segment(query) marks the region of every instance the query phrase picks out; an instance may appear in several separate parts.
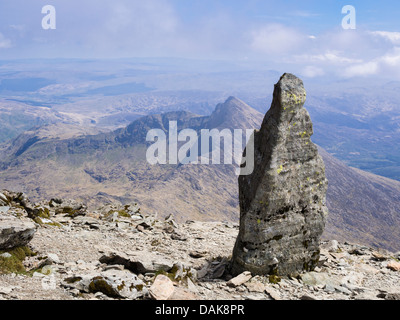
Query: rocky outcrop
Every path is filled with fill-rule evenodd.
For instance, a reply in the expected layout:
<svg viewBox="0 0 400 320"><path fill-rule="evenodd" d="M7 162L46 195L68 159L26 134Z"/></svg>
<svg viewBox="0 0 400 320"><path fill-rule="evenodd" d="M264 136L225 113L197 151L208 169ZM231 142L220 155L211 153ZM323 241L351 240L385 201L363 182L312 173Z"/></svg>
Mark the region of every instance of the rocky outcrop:
<svg viewBox="0 0 400 320"><path fill-rule="evenodd" d="M36 231L34 223L27 221L22 221L15 217L7 215L0 214L0 250L5 250L23 246L27 245L32 239Z"/></svg>
<svg viewBox="0 0 400 320"><path fill-rule="evenodd" d="M327 185L323 160L319 155L317 148L310 140L313 131L311 119L307 111L303 106L306 99L306 93L302 81L291 74L284 74L275 86L272 104L264 119L260 130L254 132L254 155L255 167L252 175L243 175L239 177L240 231L234 248L231 269L234 275L248 270L253 274L295 275L301 272L313 270L319 259L319 247L320 237L323 232L328 211L325 204Z"/></svg>

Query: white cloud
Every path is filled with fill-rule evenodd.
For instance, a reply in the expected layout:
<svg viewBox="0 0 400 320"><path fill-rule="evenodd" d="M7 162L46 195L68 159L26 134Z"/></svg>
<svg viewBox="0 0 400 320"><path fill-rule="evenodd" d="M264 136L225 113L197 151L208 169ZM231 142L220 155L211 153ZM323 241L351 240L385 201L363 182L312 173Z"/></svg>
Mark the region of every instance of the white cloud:
<svg viewBox="0 0 400 320"><path fill-rule="evenodd" d="M400 32L357 30L345 31L337 29L325 33L316 35L314 39L308 36L308 41L303 42L296 50L289 55L280 57L280 61L284 61L305 77L333 76L341 78L345 78L361 76L363 77L376 76L390 77L394 79L399 79L400 75Z"/></svg>
<svg viewBox="0 0 400 320"><path fill-rule="evenodd" d="M301 72L302 75L306 77L312 78L325 75L325 71L321 68L314 66L306 66Z"/></svg>
<svg viewBox="0 0 400 320"><path fill-rule="evenodd" d="M0 34L0 49L5 49L10 48L12 47L11 40L7 39L1 32Z"/></svg>
<svg viewBox="0 0 400 320"><path fill-rule="evenodd" d="M306 55L308 54L295 56L297 61L302 62L323 62L339 64L360 63L364 60L359 59L355 59L344 56L342 53L333 51L330 51L322 53L313 55Z"/></svg>
<svg viewBox="0 0 400 320"><path fill-rule="evenodd" d="M292 28L279 24L270 24L252 31L251 35L252 37L251 46L253 50L263 53L276 55L283 54L287 54L301 48L304 43L309 40L306 35Z"/></svg>
<svg viewBox="0 0 400 320"><path fill-rule="evenodd" d="M370 61L352 66L346 69L345 76L349 77L358 76L367 76L374 75L383 74L387 76L400 76L400 48L396 47L391 51L385 54Z"/></svg>
<svg viewBox="0 0 400 320"><path fill-rule="evenodd" d="M320 14L311 12L309 11L301 10L297 10L289 13L290 16L300 17L304 18L308 18L320 16Z"/></svg>
<svg viewBox="0 0 400 320"><path fill-rule="evenodd" d="M381 37L389 41L395 45L400 45L400 32L379 31L372 31L374 32L369 32L374 36Z"/></svg>
<svg viewBox="0 0 400 320"><path fill-rule="evenodd" d="M109 3L107 11L103 11L104 21L96 20L86 33L82 36L78 35L78 40L83 36L88 47L105 56L111 55L130 56L145 55L152 51L164 50L167 51L171 49L172 45L172 40L176 38L177 30L178 20L172 7L167 1L161 0L131 1L126 1L120 0Z"/></svg>
<svg viewBox="0 0 400 320"><path fill-rule="evenodd" d="M25 31L26 27L25 25L18 25L12 24L8 26L10 27L10 28L14 30L21 31Z"/></svg>
<svg viewBox="0 0 400 320"><path fill-rule="evenodd" d="M389 67L400 67L400 48L395 48L392 52L386 55L381 58L381 62Z"/></svg>
<svg viewBox="0 0 400 320"><path fill-rule="evenodd" d="M343 73L343 75L349 77L359 76L363 76L376 75L379 70L379 63L376 61L372 61L364 63L355 65L354 65L347 68Z"/></svg>

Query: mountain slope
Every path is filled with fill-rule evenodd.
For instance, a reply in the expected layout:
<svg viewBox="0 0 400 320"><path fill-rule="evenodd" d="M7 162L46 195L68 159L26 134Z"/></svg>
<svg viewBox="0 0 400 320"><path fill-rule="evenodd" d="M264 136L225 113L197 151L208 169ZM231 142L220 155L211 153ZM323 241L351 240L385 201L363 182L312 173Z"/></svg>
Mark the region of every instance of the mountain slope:
<svg viewBox="0 0 400 320"><path fill-rule="evenodd" d="M327 194L327 203L330 210L330 214L328 218L328 226L324 235L328 238L334 237L340 240L349 240L363 243L367 243L376 247L384 247L398 250L400 247L398 234L400 229L400 182L379 176L357 169L349 167L329 154L324 150L320 148L319 151L324 160L326 168L326 174L329 182L329 186Z"/></svg>
<svg viewBox="0 0 400 320"><path fill-rule="evenodd" d="M253 129L259 127L264 116L236 98L230 97L225 103L219 104L214 112L209 116L200 116L183 111L157 115L146 116L135 121L125 128L108 133L70 138L33 140L22 150L11 145L1 153L0 188L25 191L32 199L59 197L69 197L83 200L93 207L98 207L100 202L115 201L123 202L138 201L143 209L163 216L173 213L177 220L184 221L188 219L204 220L228 220L239 221L237 178L234 165L150 165L145 158L147 146L145 139L148 129L160 128L167 133L169 121L178 121L178 129L191 128L197 131L207 128ZM357 242L386 248L392 250L400 250L400 183L358 170L347 166L321 149L321 154L324 158L329 185L327 197L328 206L330 210L325 237Z"/></svg>

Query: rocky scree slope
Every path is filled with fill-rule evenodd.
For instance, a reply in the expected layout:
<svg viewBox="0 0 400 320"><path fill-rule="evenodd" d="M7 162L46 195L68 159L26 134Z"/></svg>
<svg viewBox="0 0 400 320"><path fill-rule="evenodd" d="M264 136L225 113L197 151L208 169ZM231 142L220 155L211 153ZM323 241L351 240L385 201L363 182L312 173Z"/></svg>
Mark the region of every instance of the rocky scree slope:
<svg viewBox="0 0 400 320"><path fill-rule="evenodd" d="M132 300L154 299L165 300L214 300L225 299L240 300L244 299L257 300L342 299L351 300L366 299L400 300L400 253L391 253L385 250L377 250L361 245L333 241L322 242L320 259L314 271L304 273L295 278L274 276L258 276L246 271L236 277L229 274L227 267L238 231L238 225L227 222L202 222L190 220L178 224L172 216L165 218L144 214L136 204L119 205L107 204L94 211L89 211L84 204L73 200L55 199L33 203L23 194L4 190L0 196L0 229L8 225L10 219L26 225L28 230L34 224L33 236L22 242L14 242L15 247L0 248L0 299L13 300ZM15 259L18 255L23 269L5 270L8 259ZM17 252L21 245L25 247L23 256ZM0 244L3 236L0 232Z"/></svg>

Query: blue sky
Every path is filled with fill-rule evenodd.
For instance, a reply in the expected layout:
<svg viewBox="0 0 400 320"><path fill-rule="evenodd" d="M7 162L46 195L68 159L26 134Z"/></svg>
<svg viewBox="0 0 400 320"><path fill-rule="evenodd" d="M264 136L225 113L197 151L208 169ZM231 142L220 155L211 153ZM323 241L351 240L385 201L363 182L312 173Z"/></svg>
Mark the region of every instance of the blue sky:
<svg viewBox="0 0 400 320"><path fill-rule="evenodd" d="M34 0L0 0L0 59L23 58L104 58L137 57L177 57L203 59L215 59L254 62L272 66L289 65L305 77L317 77L329 75L346 78L357 76L368 77L386 75L400 80L400 5L398 1L355 0L351 1L325 0L321 1L216 0L106 0ZM41 26L43 15L40 10L48 3L56 8L56 30L43 30ZM346 30L342 29L342 8L346 5L353 5L356 10L356 30Z"/></svg>

